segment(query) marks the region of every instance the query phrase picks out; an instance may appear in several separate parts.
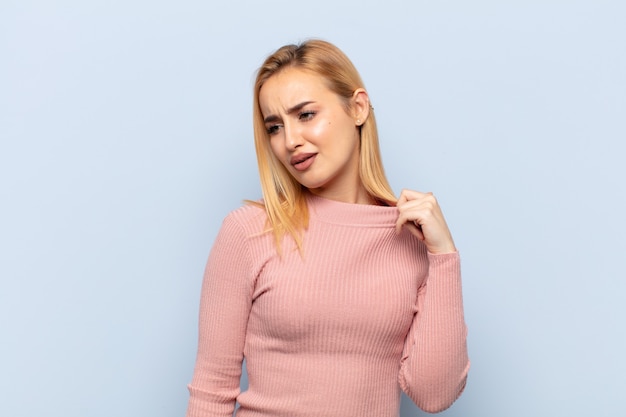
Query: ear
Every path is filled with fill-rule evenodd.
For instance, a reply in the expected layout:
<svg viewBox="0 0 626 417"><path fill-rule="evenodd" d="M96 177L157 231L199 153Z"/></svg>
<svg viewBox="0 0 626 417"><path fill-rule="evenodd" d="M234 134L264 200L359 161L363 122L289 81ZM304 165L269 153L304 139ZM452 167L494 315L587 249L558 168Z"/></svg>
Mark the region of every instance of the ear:
<svg viewBox="0 0 626 417"><path fill-rule="evenodd" d="M359 88L354 91L352 99L352 113L355 121L355 125L359 126L363 125L369 116L370 112L370 104L369 97L365 89Z"/></svg>

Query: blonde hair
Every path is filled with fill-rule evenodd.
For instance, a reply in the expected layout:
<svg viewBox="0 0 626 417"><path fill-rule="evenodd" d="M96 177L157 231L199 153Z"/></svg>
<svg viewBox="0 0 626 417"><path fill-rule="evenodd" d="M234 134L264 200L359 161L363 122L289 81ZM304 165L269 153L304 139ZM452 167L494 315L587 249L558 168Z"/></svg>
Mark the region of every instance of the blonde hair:
<svg viewBox="0 0 626 417"><path fill-rule="evenodd" d="M259 92L267 80L286 68L297 68L307 70L323 77L326 81L328 88L344 100L348 112L353 93L364 85L357 70L347 56L338 48L332 44L321 40L309 40L298 45L285 45L269 56L258 70L254 87L253 118L254 139L263 198L263 205L268 217L268 227L272 230L279 253L281 239L287 234L293 237L298 248L302 251L302 235L308 226L309 216L305 192L306 188L297 182L274 156L270 146L270 139L266 129L259 101ZM360 129L361 142L360 147L359 175L365 189L375 201L384 205L395 205L396 198L385 176L378 141L378 134L374 114L372 110Z"/></svg>

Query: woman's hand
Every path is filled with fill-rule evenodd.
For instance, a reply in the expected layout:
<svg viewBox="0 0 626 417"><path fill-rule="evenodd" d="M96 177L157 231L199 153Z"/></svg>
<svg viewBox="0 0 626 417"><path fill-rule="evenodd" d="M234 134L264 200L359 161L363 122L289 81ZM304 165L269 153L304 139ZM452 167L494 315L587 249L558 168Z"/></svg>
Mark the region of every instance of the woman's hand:
<svg viewBox="0 0 626 417"><path fill-rule="evenodd" d="M425 193L404 189L401 193L397 205L400 212L396 225L396 229L398 233L405 224L415 236L424 242L429 252L435 254L451 253L456 251L454 243L442 212L436 199L432 193Z"/></svg>

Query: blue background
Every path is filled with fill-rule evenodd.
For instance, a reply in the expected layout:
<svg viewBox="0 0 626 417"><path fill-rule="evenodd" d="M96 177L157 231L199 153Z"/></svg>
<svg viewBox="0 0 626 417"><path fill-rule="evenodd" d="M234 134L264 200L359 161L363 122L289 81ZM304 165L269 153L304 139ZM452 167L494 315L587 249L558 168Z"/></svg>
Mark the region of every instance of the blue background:
<svg viewBox="0 0 626 417"><path fill-rule="evenodd" d="M251 93L254 71L266 55L282 44L317 36L334 42L354 60L366 83L379 121L384 161L392 187L436 192L463 257L465 299L472 367L466 392L443 416L517 417L536 416L613 416L626 414L623 392L626 387L625 262L626 41L626 3L619 1L327 1L168 1L116 0L67 1L1 0L0 15L0 416L183 416L185 412L196 349L198 299L204 263L223 217L247 198L260 197L251 131ZM404 401L402 417L425 415Z"/></svg>

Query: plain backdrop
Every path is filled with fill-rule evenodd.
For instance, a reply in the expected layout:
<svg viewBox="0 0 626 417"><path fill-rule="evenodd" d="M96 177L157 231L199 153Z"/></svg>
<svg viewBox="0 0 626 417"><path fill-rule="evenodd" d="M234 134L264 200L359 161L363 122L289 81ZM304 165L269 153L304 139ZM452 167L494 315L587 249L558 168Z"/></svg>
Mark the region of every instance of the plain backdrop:
<svg viewBox="0 0 626 417"><path fill-rule="evenodd" d="M318 1L0 0L0 415L9 417L171 417L185 414L196 349L198 299L204 264L223 217L247 198L260 198L251 127L251 94L254 72L265 56L281 45L316 37L334 42L350 56L363 76L378 117L384 163L394 191L409 188L436 192L462 255L471 369L466 393L442 417L615 416L626 414L623 393L626 388L625 262L626 40L626 3L617 0L411 1ZM425 415L404 399L401 417Z"/></svg>

